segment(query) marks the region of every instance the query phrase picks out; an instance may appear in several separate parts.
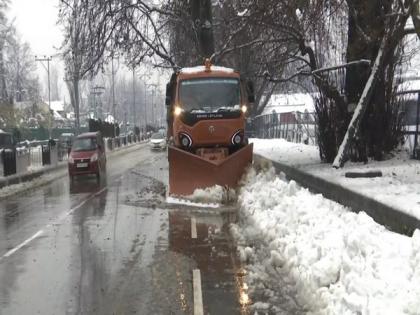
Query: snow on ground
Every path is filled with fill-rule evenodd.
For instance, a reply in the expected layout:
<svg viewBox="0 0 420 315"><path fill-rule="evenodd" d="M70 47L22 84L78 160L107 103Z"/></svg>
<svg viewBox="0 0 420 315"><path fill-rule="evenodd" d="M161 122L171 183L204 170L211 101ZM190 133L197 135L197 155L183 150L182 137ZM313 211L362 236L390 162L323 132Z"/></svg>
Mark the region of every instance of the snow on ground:
<svg viewBox="0 0 420 315"><path fill-rule="evenodd" d="M367 164L359 163L347 163L344 168L336 170L328 164L321 163L317 147L308 145L292 143L282 139L252 139L255 153L259 154L267 158L289 165L297 167L309 173L340 185L393 207L398 210L412 215L420 219L420 161L410 159L406 152L400 152L393 158L389 160L380 162L371 161ZM350 171L355 172L362 172L376 170L382 171L383 176L375 178L346 178L345 173Z"/></svg>
<svg viewBox="0 0 420 315"><path fill-rule="evenodd" d="M231 189L226 189L219 185L215 185L215 186L202 189L199 188L194 190L193 194L186 196L182 196L182 198L167 197L166 200L167 203L176 204L181 204L189 206L193 206L214 208L218 208L222 204L229 203L237 198L235 190Z"/></svg>
<svg viewBox="0 0 420 315"><path fill-rule="evenodd" d="M190 200L186 199L177 198L168 196L167 198L166 196L166 203L170 204L179 205L183 205L191 207L206 208L219 208L220 205L217 203L208 203L194 202Z"/></svg>
<svg viewBox="0 0 420 315"><path fill-rule="evenodd" d="M344 207L298 186L294 181L287 182L271 168L258 173L254 170L250 171L239 194L240 214L239 224L231 226L231 230L239 245L240 256L246 270L244 289L248 288L248 292L255 314L420 314L420 231L417 230L412 238L390 232L376 223L363 212L357 214L349 211Z"/></svg>
<svg viewBox="0 0 420 315"><path fill-rule="evenodd" d="M65 176L67 173L67 169L58 169L47 173L28 181L23 182L16 184L6 186L0 189L0 199L13 195L17 193L45 185L49 183L58 178Z"/></svg>
<svg viewBox="0 0 420 315"><path fill-rule="evenodd" d="M318 148L314 146L306 145L300 143L296 143L288 142L283 139L249 139L254 145L254 152L275 161L282 162L286 164L297 166L299 165L316 164L320 164L320 158Z"/></svg>

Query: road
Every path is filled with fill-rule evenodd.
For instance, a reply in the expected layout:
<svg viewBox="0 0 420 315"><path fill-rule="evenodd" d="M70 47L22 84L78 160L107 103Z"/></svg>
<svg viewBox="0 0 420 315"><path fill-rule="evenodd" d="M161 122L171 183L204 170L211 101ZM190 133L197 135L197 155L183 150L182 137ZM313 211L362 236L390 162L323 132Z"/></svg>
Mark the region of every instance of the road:
<svg viewBox="0 0 420 315"><path fill-rule="evenodd" d="M165 203L165 194L168 166L165 153L151 152L146 145L140 145L140 149L108 158L107 176L98 184L94 178L80 179L71 184L67 176L60 178L45 186L0 201L0 314L192 314L201 312L200 297L204 314L249 314L246 305L246 294L241 288L243 274L235 258L235 249L227 232L227 225L235 219L235 206L228 206L218 209L195 208Z"/></svg>

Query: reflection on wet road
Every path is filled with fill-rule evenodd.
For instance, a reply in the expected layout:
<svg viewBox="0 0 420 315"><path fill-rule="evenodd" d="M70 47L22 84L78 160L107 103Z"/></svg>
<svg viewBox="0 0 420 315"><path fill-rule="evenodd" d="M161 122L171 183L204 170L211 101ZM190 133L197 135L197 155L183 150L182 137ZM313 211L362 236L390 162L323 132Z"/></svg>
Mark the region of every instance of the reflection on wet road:
<svg viewBox="0 0 420 315"><path fill-rule="evenodd" d="M247 310L240 305L240 273L235 261L235 250L226 232L227 225L235 216L235 210L228 207L217 209L198 209L165 205L165 190L167 178L167 167L166 154L150 152L146 146L136 151L109 159L107 177L97 184L95 179L81 179L70 185L68 178L62 178L42 188L0 201L0 314L193 314L194 307L192 277L192 269L200 269L201 275L204 314L246 314ZM192 221L196 229L193 233Z"/></svg>

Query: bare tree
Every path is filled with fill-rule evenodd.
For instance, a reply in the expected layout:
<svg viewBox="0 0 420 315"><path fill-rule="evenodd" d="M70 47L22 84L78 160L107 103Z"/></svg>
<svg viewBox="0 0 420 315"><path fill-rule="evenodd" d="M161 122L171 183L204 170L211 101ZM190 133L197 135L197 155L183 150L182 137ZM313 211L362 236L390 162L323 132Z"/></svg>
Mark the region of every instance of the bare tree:
<svg viewBox="0 0 420 315"><path fill-rule="evenodd" d="M352 141L359 130L366 111L370 105L377 107L373 109L374 113L381 113L381 107L385 100L385 92L384 85L387 79L387 72L393 74L393 62L396 49L405 35L404 29L408 18L413 10L413 0L407 0L405 1L390 1L386 3L378 2L368 10L366 10L366 2L360 1L349 1L354 7L353 20L358 26L357 30L359 34L363 32L361 25L355 20L359 17L358 13L365 12L364 18L366 18L365 25L371 26L371 31L378 34L363 33L367 37L375 35L376 39L381 38L380 46L376 47L373 45L369 46L372 50L371 54L376 54L376 58L367 80L363 79L361 80L364 85L362 93L358 98L358 103L346 133L334 161L333 166L337 168L342 167L346 159L346 154ZM378 16L374 12L376 10L382 12L385 19L380 21L378 26L378 19L372 21L369 17L373 15ZM361 85L352 82L352 87ZM378 145L378 139L373 139L375 144ZM383 133L383 127L376 125ZM381 156L373 156L378 159Z"/></svg>

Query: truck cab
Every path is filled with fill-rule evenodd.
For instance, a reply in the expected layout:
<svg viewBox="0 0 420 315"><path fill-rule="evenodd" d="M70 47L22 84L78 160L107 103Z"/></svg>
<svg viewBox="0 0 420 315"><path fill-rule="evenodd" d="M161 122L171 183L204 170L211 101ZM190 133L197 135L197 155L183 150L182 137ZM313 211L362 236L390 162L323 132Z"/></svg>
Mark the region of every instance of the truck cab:
<svg viewBox="0 0 420 315"><path fill-rule="evenodd" d="M166 103L167 107L168 133L171 143L168 150L169 168L169 192L173 195L187 195L193 193L194 189L219 185L225 187L235 187L248 166L252 161L253 148L245 136L246 119L250 104L254 100L252 85L247 85L238 72L232 69L213 65L207 59L205 65L189 68L184 68L174 73L167 87Z"/></svg>

